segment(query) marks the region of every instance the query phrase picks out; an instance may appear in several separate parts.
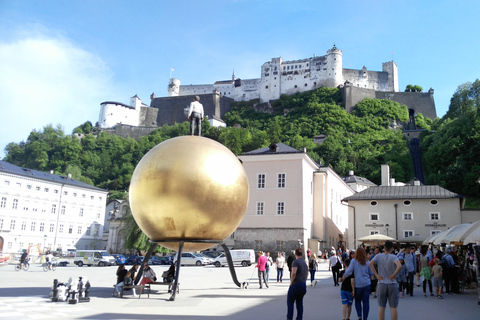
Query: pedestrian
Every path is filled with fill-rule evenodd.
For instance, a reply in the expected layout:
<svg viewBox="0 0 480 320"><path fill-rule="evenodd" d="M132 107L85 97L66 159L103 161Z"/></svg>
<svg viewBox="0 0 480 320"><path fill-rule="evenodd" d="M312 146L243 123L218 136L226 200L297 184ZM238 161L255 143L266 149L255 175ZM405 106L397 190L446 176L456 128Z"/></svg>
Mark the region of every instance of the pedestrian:
<svg viewBox="0 0 480 320"><path fill-rule="evenodd" d="M355 252L355 258L351 261L349 266L345 272L344 276L342 278L342 282L350 275L354 274L355 284L355 307L359 320L367 320L369 312L369 301L371 282L370 278L373 273L370 268L368 264L367 255L365 250L361 245Z"/></svg>
<svg viewBox="0 0 480 320"><path fill-rule="evenodd" d="M195 125L196 124L198 132L198 136L201 136L201 122L203 121L204 117L204 112L203 105L198 101L200 101L200 97L198 96L194 96L194 101L190 103L188 118L190 121L190 135L194 135L194 131Z"/></svg>
<svg viewBox="0 0 480 320"><path fill-rule="evenodd" d="M303 250L300 248L295 248L295 259L292 264L291 276L289 289L287 295L287 320L293 320L293 313L294 305L296 302L297 315L296 320L303 320L303 298L306 293L306 282L308 275L308 266L303 258Z"/></svg>
<svg viewBox="0 0 480 320"><path fill-rule="evenodd" d="M311 255L311 251L309 247L307 250L307 259L310 260Z"/></svg>
<svg viewBox="0 0 480 320"><path fill-rule="evenodd" d="M373 259L370 261L369 266L371 270L375 275L379 282L377 287L379 308L378 313L378 320L385 320L385 311L387 299L390 309L391 320L398 320L398 315L397 310L399 299L399 290L396 278L402 267L401 264L396 256L392 254L393 248L393 242L387 240L384 247L386 252L375 255ZM374 266L376 263L378 266L378 273Z"/></svg>
<svg viewBox="0 0 480 320"><path fill-rule="evenodd" d="M353 300L354 295L355 297L355 285L354 276L353 274L348 277L347 276L343 282L342 280L341 290L340 292L342 304L342 314L343 320L349 320L351 315ZM350 264L351 259L346 259L344 262L345 267L348 268ZM341 273L341 279L343 279L344 270Z"/></svg>
<svg viewBox="0 0 480 320"><path fill-rule="evenodd" d="M124 286L124 279L126 275L128 272L126 269L124 264L120 264L117 269L116 275L117 277L116 291L114 292L114 296L115 296L119 297L120 295L121 287Z"/></svg>
<svg viewBox="0 0 480 320"><path fill-rule="evenodd" d="M424 297L426 297L426 286L427 282L428 282L430 293L431 296L435 296L434 295L432 291L432 283L431 278L432 270L430 264L430 260L428 256L427 255L427 248L423 246L420 250L421 255L420 260L420 276L422 280L423 278L423 289Z"/></svg>
<svg viewBox="0 0 480 320"><path fill-rule="evenodd" d="M443 273L442 268L440 265L440 259L436 258L434 260L435 265L433 266L432 271L433 275L436 298L441 299L443 299L442 293L443 283Z"/></svg>
<svg viewBox="0 0 480 320"><path fill-rule="evenodd" d="M445 267L443 271L443 275L445 280L445 290L447 294L453 293L453 279L455 264L454 260L452 256L453 252L450 248L445 251L447 252L446 253L442 258L445 264Z"/></svg>
<svg viewBox="0 0 480 320"><path fill-rule="evenodd" d="M377 287L378 279L374 276L372 276L371 281L371 293L375 294L374 295L373 298L377 298L376 287ZM371 261L374 257L380 253L380 249L377 245L377 247L375 247L373 254L370 255L369 261ZM377 265L375 264L376 271L378 272Z"/></svg>
<svg viewBox="0 0 480 320"><path fill-rule="evenodd" d="M416 267L415 272L416 286L419 287L420 287L420 255L420 250L416 250L415 252L416 260Z"/></svg>
<svg viewBox="0 0 480 320"><path fill-rule="evenodd" d="M267 258L265 274L266 274L266 278L267 284L269 281L269 276L270 268L273 264L273 260L270 255L270 253L268 250L265 254Z"/></svg>
<svg viewBox="0 0 480 320"><path fill-rule="evenodd" d="M317 258L316 260L316 255L313 253L310 258L309 261L309 269L311 282L311 286L314 286L315 274L318 267Z"/></svg>
<svg viewBox="0 0 480 320"><path fill-rule="evenodd" d="M285 259L282 252L279 252L277 259L275 264L277 272L277 283L280 282L282 282L284 266L285 264Z"/></svg>
<svg viewBox="0 0 480 320"><path fill-rule="evenodd" d="M259 251L259 259L258 257L256 268L258 268L258 274L259 284L259 288L262 289L263 287L262 283L262 279L267 289L269 287L266 279L266 275L265 270L266 270L267 258L263 253L263 251Z"/></svg>
<svg viewBox="0 0 480 320"><path fill-rule="evenodd" d="M291 270L293 262L295 259L295 257L293 253L292 253L288 256L287 260L287 264L289 271L290 275L289 276L291 280L291 274L292 270Z"/></svg>
<svg viewBox="0 0 480 320"><path fill-rule="evenodd" d="M406 265L407 273L408 271L407 278L407 293L411 296L413 296L414 283L414 279L416 267L417 263L416 262L415 247L412 246L409 251L405 250L404 260Z"/></svg>
<svg viewBox="0 0 480 320"><path fill-rule="evenodd" d="M407 286L407 273L406 266L403 259L399 259L400 262L402 266L402 268L400 271L397 275L397 279L396 279L399 285L400 298L403 298L404 296L405 290Z"/></svg>
<svg viewBox="0 0 480 320"><path fill-rule="evenodd" d="M154 271L149 265L147 262L144 266L143 277L139 285L143 285L151 283L154 283L157 279L156 275ZM144 288L142 288L142 293L144 292Z"/></svg>
<svg viewBox="0 0 480 320"><path fill-rule="evenodd" d="M341 262L339 258L336 254L334 250L332 253L333 255L330 257L329 262L329 272L331 269L334 283L334 286L338 286L338 278L339 272L341 268Z"/></svg>

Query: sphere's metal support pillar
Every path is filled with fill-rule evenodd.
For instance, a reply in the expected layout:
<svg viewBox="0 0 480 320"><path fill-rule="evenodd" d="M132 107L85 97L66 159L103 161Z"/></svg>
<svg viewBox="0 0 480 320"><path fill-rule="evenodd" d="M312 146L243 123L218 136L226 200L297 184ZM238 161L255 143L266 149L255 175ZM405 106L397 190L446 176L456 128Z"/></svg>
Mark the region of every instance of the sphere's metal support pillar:
<svg viewBox="0 0 480 320"><path fill-rule="evenodd" d="M234 283L239 287L241 287L241 285L237 278L233 263L233 262L230 251L229 250L225 243L221 242L223 243L221 244L225 252L225 253L229 267L230 272Z"/></svg>
<svg viewBox="0 0 480 320"><path fill-rule="evenodd" d="M184 241L180 241L179 243L179 247L176 264L175 277L174 285L173 285L171 297L167 300L170 301L174 301L175 299L176 294L178 286L179 272L180 274L181 259L184 243Z"/></svg>

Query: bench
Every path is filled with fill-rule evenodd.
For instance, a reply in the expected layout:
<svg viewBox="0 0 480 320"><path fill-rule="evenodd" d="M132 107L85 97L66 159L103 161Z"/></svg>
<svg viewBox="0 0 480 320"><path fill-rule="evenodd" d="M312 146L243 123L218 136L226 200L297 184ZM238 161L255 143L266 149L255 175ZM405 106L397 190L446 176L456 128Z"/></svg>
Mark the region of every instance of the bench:
<svg viewBox="0 0 480 320"><path fill-rule="evenodd" d="M139 285L130 285L126 286L122 286L121 289L120 294L120 298L123 298L123 293L124 289L136 289L138 296L139 300L140 299L142 292L147 286L149 288L148 292L149 294L150 290L149 286ZM116 290L116 285L113 285L114 291L113 296ZM149 295L148 296L149 298Z"/></svg>
<svg viewBox="0 0 480 320"><path fill-rule="evenodd" d="M170 292L171 291L174 284L174 282L154 282L146 284L146 286L148 289L148 294L150 294L151 290L151 285L168 285L168 292ZM177 293L179 293L179 289L180 285L178 282L177 289Z"/></svg>

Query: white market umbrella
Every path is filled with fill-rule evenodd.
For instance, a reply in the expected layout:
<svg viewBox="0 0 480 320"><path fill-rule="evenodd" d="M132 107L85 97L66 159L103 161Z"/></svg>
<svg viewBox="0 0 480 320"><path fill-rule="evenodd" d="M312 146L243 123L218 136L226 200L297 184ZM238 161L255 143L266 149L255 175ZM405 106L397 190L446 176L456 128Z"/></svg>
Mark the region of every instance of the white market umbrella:
<svg viewBox="0 0 480 320"><path fill-rule="evenodd" d="M386 241L390 240L391 241L395 241L395 239L391 237L381 234L378 233L378 234L371 235L363 237L358 239L358 241Z"/></svg>
<svg viewBox="0 0 480 320"><path fill-rule="evenodd" d="M445 231L440 233L439 235L433 242L434 245L440 245L443 243L450 243L449 236L451 234L455 234L458 232L463 232L471 225L469 224L458 224L460 225L456 225L449 229Z"/></svg>
<svg viewBox="0 0 480 320"><path fill-rule="evenodd" d="M444 242L449 243L453 242L456 243L462 243L465 239L468 236L472 233L478 228L480 228L480 221L478 221L472 224L462 224L462 225L451 232L445 237Z"/></svg>
<svg viewBox="0 0 480 320"><path fill-rule="evenodd" d="M463 244L466 245L471 243L474 244L478 241L480 241L480 224L478 224L478 226L472 230L473 229L468 230L471 232L463 239ZM480 221L476 221L478 222L474 224L476 224Z"/></svg>

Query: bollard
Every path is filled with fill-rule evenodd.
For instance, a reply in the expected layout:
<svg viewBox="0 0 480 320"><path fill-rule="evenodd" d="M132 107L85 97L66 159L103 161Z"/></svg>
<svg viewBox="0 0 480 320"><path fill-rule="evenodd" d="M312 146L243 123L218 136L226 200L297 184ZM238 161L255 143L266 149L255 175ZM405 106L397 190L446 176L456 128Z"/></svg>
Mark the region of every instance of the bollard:
<svg viewBox="0 0 480 320"><path fill-rule="evenodd" d="M83 293L84 295L83 288L83 284L82 277L79 277L79 281L77 286L78 296L78 301L81 301L83 298Z"/></svg>
<svg viewBox="0 0 480 320"><path fill-rule="evenodd" d="M71 292L70 290L70 300L67 302L70 304L77 304L78 300L77 302L76 292L77 293L74 288Z"/></svg>
<svg viewBox="0 0 480 320"><path fill-rule="evenodd" d="M57 302L58 300L58 279L54 279L52 294L52 302Z"/></svg>

